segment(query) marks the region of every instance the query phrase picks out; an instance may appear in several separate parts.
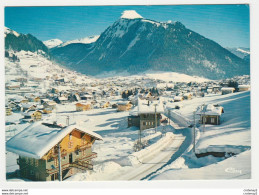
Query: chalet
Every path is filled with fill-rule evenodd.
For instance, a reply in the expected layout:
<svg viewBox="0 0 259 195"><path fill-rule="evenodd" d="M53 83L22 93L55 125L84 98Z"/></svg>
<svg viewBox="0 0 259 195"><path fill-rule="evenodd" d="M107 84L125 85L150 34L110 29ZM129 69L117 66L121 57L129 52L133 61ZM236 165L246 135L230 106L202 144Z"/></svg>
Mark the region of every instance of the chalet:
<svg viewBox="0 0 259 195"><path fill-rule="evenodd" d="M48 108L52 109L52 110L56 108L56 102L54 101L48 100L44 100L43 103L43 105L45 109Z"/></svg>
<svg viewBox="0 0 259 195"><path fill-rule="evenodd" d="M12 111L15 112L21 112L22 110L21 104L16 103L12 101L9 103L8 102L8 107L11 108Z"/></svg>
<svg viewBox="0 0 259 195"><path fill-rule="evenodd" d="M233 93L234 93L235 89L236 88L230 87L225 87L221 88L222 95Z"/></svg>
<svg viewBox="0 0 259 195"><path fill-rule="evenodd" d="M6 84L6 89L11 90L15 90L20 89L21 85L19 82L12 82L14 83Z"/></svg>
<svg viewBox="0 0 259 195"><path fill-rule="evenodd" d="M185 100L189 100L192 99L192 94L190 93L185 93L183 96L183 97Z"/></svg>
<svg viewBox="0 0 259 195"><path fill-rule="evenodd" d="M127 111L131 109L132 105L129 101L123 101L125 102L121 102L117 103L117 111Z"/></svg>
<svg viewBox="0 0 259 195"><path fill-rule="evenodd" d="M63 104L68 102L68 98L63 96L62 97L58 97L54 98L54 101L59 104Z"/></svg>
<svg viewBox="0 0 259 195"><path fill-rule="evenodd" d="M76 105L76 111L86 111L92 109L92 105L93 104L89 103L85 102L87 103L78 103L74 104Z"/></svg>
<svg viewBox="0 0 259 195"><path fill-rule="evenodd" d="M44 107L42 112L45 114L49 114L52 113L53 109L49 107L45 108Z"/></svg>
<svg viewBox="0 0 259 195"><path fill-rule="evenodd" d="M98 156L96 153L92 152L92 146L96 140L102 140L101 136L80 126L74 125L63 127L57 125L37 122L24 129L23 131L12 138L6 143L6 150L18 154L17 164L19 165L20 177L35 181L53 181L58 179L59 167L61 167L61 173L62 177L59 179L64 179L71 176L76 173L93 169L92 159Z"/></svg>
<svg viewBox="0 0 259 195"><path fill-rule="evenodd" d="M42 112L38 110L34 111L30 111L23 113L24 117L22 120L25 121L30 122L37 121L41 120L42 116Z"/></svg>
<svg viewBox="0 0 259 195"><path fill-rule="evenodd" d="M101 108L108 108L110 106L110 102L101 102L100 105Z"/></svg>
<svg viewBox="0 0 259 195"><path fill-rule="evenodd" d="M6 106L5 108L6 114L6 116L12 115L13 113L11 108Z"/></svg>
<svg viewBox="0 0 259 195"><path fill-rule="evenodd" d="M141 131L142 130L149 129L149 128L153 128L157 125L158 126L160 126L161 113L165 112L164 111L162 103L158 101L153 101L153 102L146 100L140 100L139 98L138 105L138 106L133 109L130 113L130 115L128 118L128 127L135 126L139 127Z"/></svg>
<svg viewBox="0 0 259 195"><path fill-rule="evenodd" d="M220 122L221 116L221 114L224 113L224 110L222 106L209 104L207 105L203 105L198 107L196 113L196 114L200 116L200 121L198 121L202 124L206 124L219 125L221 121Z"/></svg>
<svg viewBox="0 0 259 195"><path fill-rule="evenodd" d="M175 96L174 98L174 102L180 102L184 100L185 99L181 96Z"/></svg>
<svg viewBox="0 0 259 195"><path fill-rule="evenodd" d="M220 93L221 86L216 85L212 87L212 91L215 93Z"/></svg>
<svg viewBox="0 0 259 195"><path fill-rule="evenodd" d="M240 85L238 86L239 92L246 91L250 90L250 85Z"/></svg>
<svg viewBox="0 0 259 195"><path fill-rule="evenodd" d="M83 95L79 97L81 98L79 99L84 100L93 100L94 99L92 95Z"/></svg>
<svg viewBox="0 0 259 195"><path fill-rule="evenodd" d="M22 103L28 103L29 102L28 99L21 96L17 96L13 98L11 98L12 101L19 104Z"/></svg>
<svg viewBox="0 0 259 195"><path fill-rule="evenodd" d="M22 110L24 112L28 110L33 111L35 111L37 107L36 104L29 102L31 103L25 103L21 104Z"/></svg>

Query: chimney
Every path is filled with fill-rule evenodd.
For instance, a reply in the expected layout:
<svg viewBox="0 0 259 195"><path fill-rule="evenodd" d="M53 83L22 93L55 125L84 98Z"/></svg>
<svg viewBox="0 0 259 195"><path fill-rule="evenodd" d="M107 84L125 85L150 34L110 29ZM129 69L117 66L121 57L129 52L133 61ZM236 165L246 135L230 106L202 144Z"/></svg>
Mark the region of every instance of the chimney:
<svg viewBox="0 0 259 195"><path fill-rule="evenodd" d="M148 107L150 105L150 101L148 99Z"/></svg>

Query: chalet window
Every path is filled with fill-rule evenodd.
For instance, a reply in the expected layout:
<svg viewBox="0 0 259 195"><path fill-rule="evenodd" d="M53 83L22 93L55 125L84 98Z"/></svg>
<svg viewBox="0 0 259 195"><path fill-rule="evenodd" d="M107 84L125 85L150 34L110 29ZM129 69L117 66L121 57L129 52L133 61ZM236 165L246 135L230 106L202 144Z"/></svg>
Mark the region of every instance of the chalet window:
<svg viewBox="0 0 259 195"><path fill-rule="evenodd" d="M35 166L38 167L38 161L39 160L35 159Z"/></svg>
<svg viewBox="0 0 259 195"><path fill-rule="evenodd" d="M54 161L54 165L57 166L58 166L58 158L55 158Z"/></svg>
<svg viewBox="0 0 259 195"><path fill-rule="evenodd" d="M34 175L34 170L30 170L30 175Z"/></svg>
<svg viewBox="0 0 259 195"><path fill-rule="evenodd" d="M215 123L215 118L211 118L211 123Z"/></svg>
<svg viewBox="0 0 259 195"><path fill-rule="evenodd" d="M65 161L66 160L66 156L65 155L62 159L62 161Z"/></svg>
<svg viewBox="0 0 259 195"><path fill-rule="evenodd" d="M33 166L34 162L34 160L35 159L31 158L28 160L30 161L30 165Z"/></svg>
<svg viewBox="0 0 259 195"><path fill-rule="evenodd" d="M86 140L87 139L83 138L81 140L81 145L85 145L86 144Z"/></svg>
<svg viewBox="0 0 259 195"><path fill-rule="evenodd" d="M207 122L207 118L205 117L203 117L203 123L206 123Z"/></svg>
<svg viewBox="0 0 259 195"><path fill-rule="evenodd" d="M144 127L146 124L146 122L143 122Z"/></svg>
<svg viewBox="0 0 259 195"><path fill-rule="evenodd" d="M77 150L75 151L76 155L79 155L79 150Z"/></svg>

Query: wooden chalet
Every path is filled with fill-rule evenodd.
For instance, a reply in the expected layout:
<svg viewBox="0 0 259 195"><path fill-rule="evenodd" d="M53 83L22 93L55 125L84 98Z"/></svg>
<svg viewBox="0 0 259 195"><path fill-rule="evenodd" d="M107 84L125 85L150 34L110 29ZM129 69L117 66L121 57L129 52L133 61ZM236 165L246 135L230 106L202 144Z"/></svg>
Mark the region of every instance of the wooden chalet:
<svg viewBox="0 0 259 195"><path fill-rule="evenodd" d="M200 116L200 120L198 121L202 124L205 124L220 125L221 121L221 114L224 113L224 110L222 106L209 104L207 105L203 105L198 107L196 113L196 114Z"/></svg>
<svg viewBox="0 0 259 195"><path fill-rule="evenodd" d="M240 85L238 86L239 92L246 91L250 90L250 85Z"/></svg>
<svg viewBox="0 0 259 195"><path fill-rule="evenodd" d="M96 153L92 152L92 146L96 140L102 140L101 136L91 131L76 125L71 125L66 127L62 127L55 124L50 124L37 122L31 125L21 132L6 142L6 147L8 151L18 154L17 164L19 165L20 177L35 181L53 181L59 179L59 167L61 167L61 176L62 180L71 176L76 173L83 172L93 169L92 159L97 157Z"/></svg>
<svg viewBox="0 0 259 195"><path fill-rule="evenodd" d="M117 111L127 111L131 109L132 105L130 102L126 101L125 102L121 102L117 103Z"/></svg>
<svg viewBox="0 0 259 195"><path fill-rule="evenodd" d="M138 106L133 109L130 113L130 115L128 118L128 127L135 126L139 127L141 131L142 130L149 129L149 128L153 128L157 125L158 126L160 126L160 119L162 118L161 113L165 112L164 111L162 103L157 101L153 101L153 102L145 100L140 100L139 98L138 102Z"/></svg>
<svg viewBox="0 0 259 195"><path fill-rule="evenodd" d="M221 88L221 91L222 95L234 93L235 89L236 88L230 87L225 87Z"/></svg>
<svg viewBox="0 0 259 195"><path fill-rule="evenodd" d="M42 112L38 110L34 111L30 111L23 113L24 116L23 121L27 121L30 122L34 121L38 121L42 119Z"/></svg>
<svg viewBox="0 0 259 195"><path fill-rule="evenodd" d="M174 102L180 102L184 100L185 99L181 96L175 96L174 98Z"/></svg>
<svg viewBox="0 0 259 195"><path fill-rule="evenodd" d="M12 109L9 107L5 107L5 112L6 114L4 115L8 116L13 114Z"/></svg>
<svg viewBox="0 0 259 195"><path fill-rule="evenodd" d="M90 103L78 103L74 104L76 105L76 111L87 111L91 109L92 109L92 104Z"/></svg>

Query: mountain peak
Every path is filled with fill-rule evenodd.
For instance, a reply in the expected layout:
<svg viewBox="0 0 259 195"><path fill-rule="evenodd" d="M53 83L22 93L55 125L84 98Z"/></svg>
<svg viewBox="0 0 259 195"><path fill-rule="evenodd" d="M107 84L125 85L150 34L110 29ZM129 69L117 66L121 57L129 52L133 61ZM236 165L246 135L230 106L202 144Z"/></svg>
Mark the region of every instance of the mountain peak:
<svg viewBox="0 0 259 195"><path fill-rule="evenodd" d="M7 27L4 27L4 36L6 37L7 34L12 34L16 36L17 38L20 34L13 30Z"/></svg>
<svg viewBox="0 0 259 195"><path fill-rule="evenodd" d="M141 18L139 19L144 18L142 16L138 14L135 10L126 10L124 11L123 12L121 18L126 19L136 19Z"/></svg>

